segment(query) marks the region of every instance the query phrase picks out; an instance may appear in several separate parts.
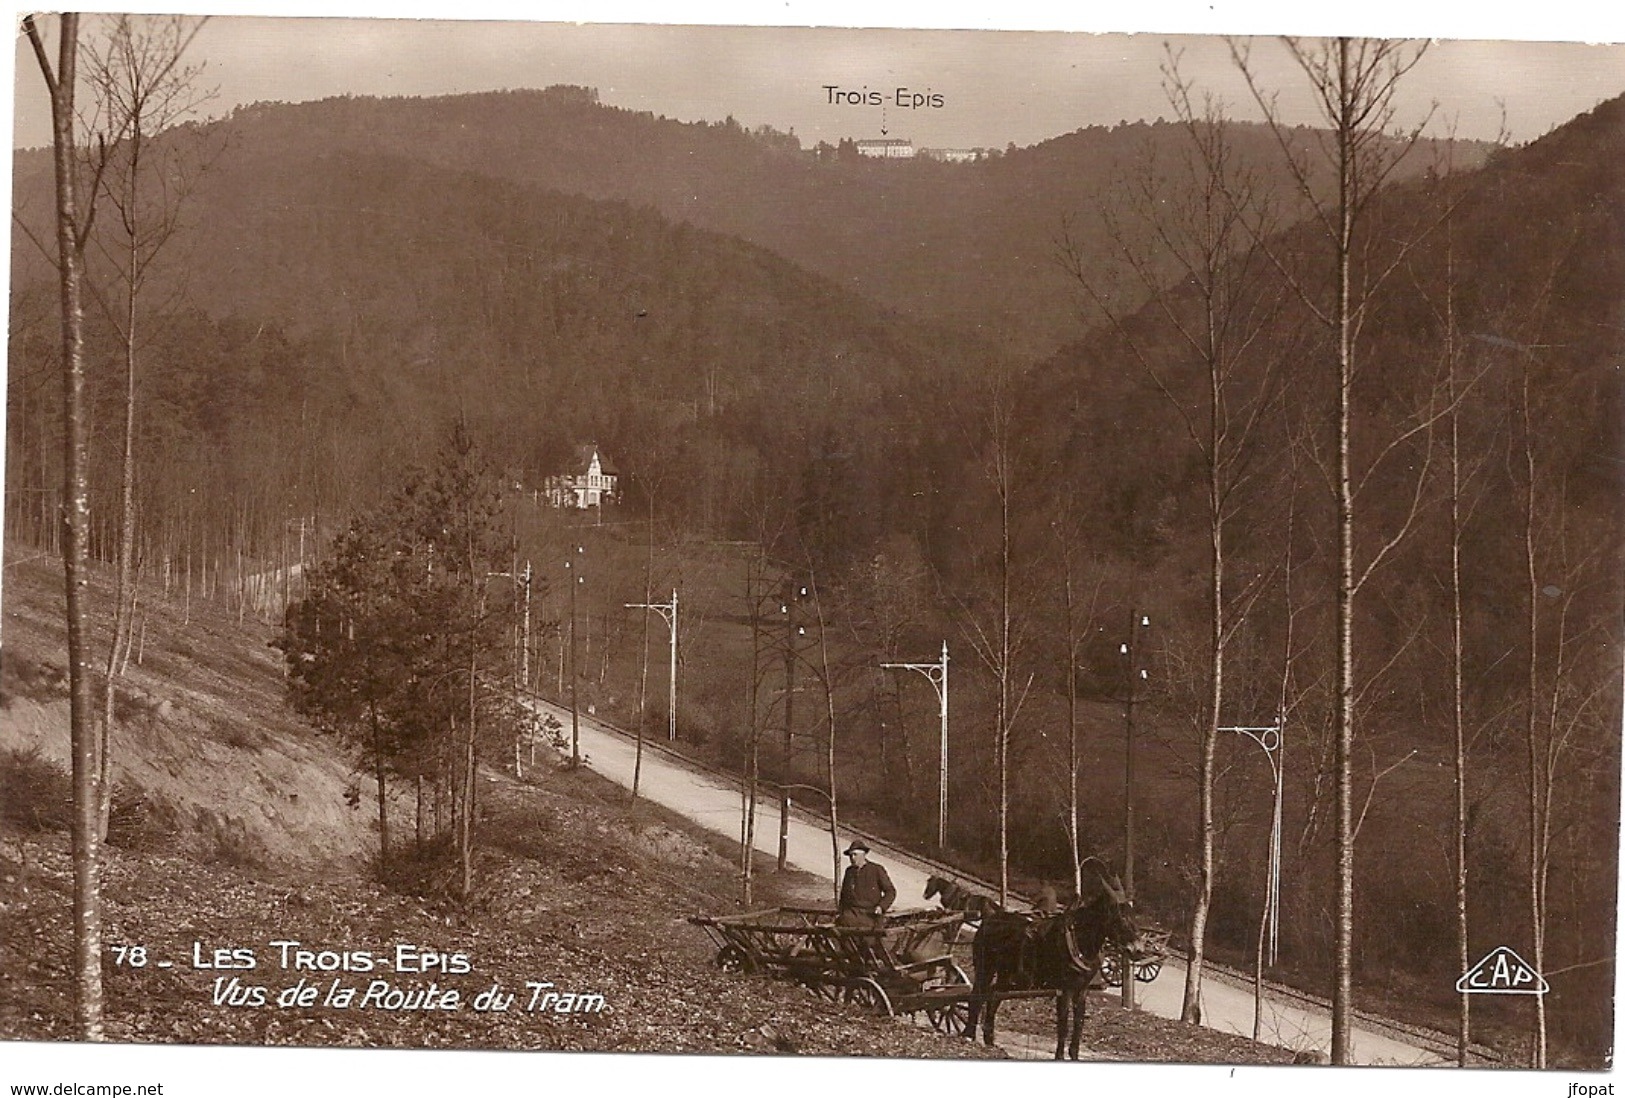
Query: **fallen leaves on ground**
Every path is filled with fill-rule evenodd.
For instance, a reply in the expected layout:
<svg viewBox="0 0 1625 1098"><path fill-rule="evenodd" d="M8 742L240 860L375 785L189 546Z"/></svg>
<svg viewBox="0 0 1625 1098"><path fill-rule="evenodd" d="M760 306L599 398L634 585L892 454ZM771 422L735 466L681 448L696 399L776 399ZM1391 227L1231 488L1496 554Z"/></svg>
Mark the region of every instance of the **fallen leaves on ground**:
<svg viewBox="0 0 1625 1098"><path fill-rule="evenodd" d="M357 878L312 878L107 847L102 886L106 1033L117 1042L829 1055L907 1058L1003 1058L1004 1051L823 999L785 981L719 971L711 962L716 948L686 916L732 911L736 867L702 834L648 806L633 806L591 775L550 771L535 785L498 778L487 785L478 892L467 906L406 894ZM65 835L14 831L0 840L0 1038L71 1040L71 870ZM1289 1053L1096 1003L1084 1034L1092 1055L1109 1059L1262 1062L1289 1060ZM821 886L799 875L762 874L759 905L803 897ZM1047 1004L1019 1004L1008 1024L1047 1034ZM396 971L397 961L413 957L450 957L421 971ZM424 995L444 1007L448 990L457 992L455 1009L409 1009ZM505 1009L476 1009L480 993L500 996Z"/></svg>

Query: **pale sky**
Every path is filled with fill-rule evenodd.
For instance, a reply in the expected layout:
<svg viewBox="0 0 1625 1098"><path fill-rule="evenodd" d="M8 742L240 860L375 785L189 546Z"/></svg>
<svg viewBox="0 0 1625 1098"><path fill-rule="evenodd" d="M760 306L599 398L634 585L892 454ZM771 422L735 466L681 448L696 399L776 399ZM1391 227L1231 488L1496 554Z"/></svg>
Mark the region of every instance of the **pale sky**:
<svg viewBox="0 0 1625 1098"><path fill-rule="evenodd" d="M1625 43L1625 5L1566 1L1528 6L1520 17L1439 12L1446 5L1377 0L1355 13L1284 11L1259 2L1198 4L1166 0L1060 21L1044 2L985 5L902 3L692 3L676 9L631 0L525 8L557 20L592 18L593 24L513 22L516 7L483 0L462 4L322 5L301 3L180 5L195 12L283 12L306 18L222 15L205 26L189 56L206 64L203 84L219 89L212 111L261 100L302 101L343 94L420 96L565 83L595 86L605 103L689 121L723 119L795 131L803 143L887 134L934 147L1028 145L1078 128L1168 114L1159 69L1166 42L1183 51L1185 71L1228 103L1237 117L1257 117L1223 40L1216 37L1172 37L1169 31L1404 34L1503 40L1438 42L1405 84L1407 120L1422 117L1436 101L1439 131L1452 121L1463 137L1493 138L1504 116L1513 141L1527 141L1609 97L1625 93L1625 45L1585 46L1575 40ZM44 145L49 136L42 84L31 52L19 35L15 146ZM1291 121L1314 121L1292 102L1303 83L1275 40L1264 37L1254 47L1265 85L1280 89ZM831 103L830 84L844 91L880 91L886 108ZM941 107L895 107L898 89L941 97ZM382 12L413 18L307 18ZM996 26L1002 30L922 29ZM706 25L660 26L675 19ZM1081 33L1085 29L1142 33Z"/></svg>

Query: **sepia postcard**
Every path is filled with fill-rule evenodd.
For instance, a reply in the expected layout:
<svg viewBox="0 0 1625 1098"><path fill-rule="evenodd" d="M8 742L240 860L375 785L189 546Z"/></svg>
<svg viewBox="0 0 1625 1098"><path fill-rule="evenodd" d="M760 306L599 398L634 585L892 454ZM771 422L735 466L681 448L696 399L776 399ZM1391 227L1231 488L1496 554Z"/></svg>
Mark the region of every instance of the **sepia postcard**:
<svg viewBox="0 0 1625 1098"><path fill-rule="evenodd" d="M1616 1044L1625 559L1625 22L1577 4L1520 14L1156 4L1124 12L795 4L685 8L209 7L176 14L15 12L0 642L0 1085L13 1094L406 1094L626 1086L678 1091L1053 1087L1088 1063L1090 1087L1423 1088L1610 1095Z"/></svg>

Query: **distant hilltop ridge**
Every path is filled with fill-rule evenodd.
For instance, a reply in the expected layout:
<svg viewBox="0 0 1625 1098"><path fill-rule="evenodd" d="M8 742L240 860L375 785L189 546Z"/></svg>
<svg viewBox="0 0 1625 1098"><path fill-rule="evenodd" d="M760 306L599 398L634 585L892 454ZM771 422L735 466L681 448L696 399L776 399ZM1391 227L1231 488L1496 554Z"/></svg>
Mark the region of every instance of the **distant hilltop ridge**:
<svg viewBox="0 0 1625 1098"><path fill-rule="evenodd" d="M592 86L555 85L545 88L420 97L344 96L297 104L262 103L176 135L216 130L233 151L208 176L209 208L221 212L222 242L241 237L240 226L267 221L266 189L294 189L294 164L328 179L386 159L398 184L426 172L446 172L656 210L678 222L743 239L916 320L1000 336L1002 346L1040 358L1080 334L1074 294L1053 259L1055 231L1069 216L1088 247L1106 246L1098 219L1078 216L1152 155L1171 163L1189 137L1174 123L1141 122L1085 127L1029 147L958 149L950 136L928 142L899 124L889 135L913 153L885 158L861 153L856 140L881 138L880 132L862 128L850 138L822 141L736 121L688 122L605 104ZM278 315L300 316L305 307L302 280L255 272L250 286L241 248L222 249L215 277L193 276L191 296L207 310L239 309L241 300L277 299ZM1276 179L1283 175L1277 139L1257 123L1235 123L1229 132L1237 161ZM42 150L16 156L14 182L20 207L50 210L51 158ZM1424 141L1403 163L1393 183L1422 173L1446 153L1441 145ZM1457 142L1449 156L1461 170L1485 161L1490 146ZM13 259L26 267L38 259L19 233ZM341 216L325 198L305 210L312 219ZM1298 146L1315 140L1306 128L1287 135ZM288 259L289 272L308 265L308 258ZM312 305L321 314L340 298Z"/></svg>

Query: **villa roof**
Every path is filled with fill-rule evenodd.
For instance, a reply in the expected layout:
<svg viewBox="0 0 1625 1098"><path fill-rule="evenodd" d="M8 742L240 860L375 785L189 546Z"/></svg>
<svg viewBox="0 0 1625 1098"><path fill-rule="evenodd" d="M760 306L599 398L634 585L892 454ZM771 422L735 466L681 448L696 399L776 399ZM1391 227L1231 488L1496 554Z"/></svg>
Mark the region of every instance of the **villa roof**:
<svg viewBox="0 0 1625 1098"><path fill-rule="evenodd" d="M572 474L579 475L585 475L590 468L594 455L597 455L602 473L609 475L618 475L616 470L595 443L588 443L577 446L575 457L571 470Z"/></svg>

